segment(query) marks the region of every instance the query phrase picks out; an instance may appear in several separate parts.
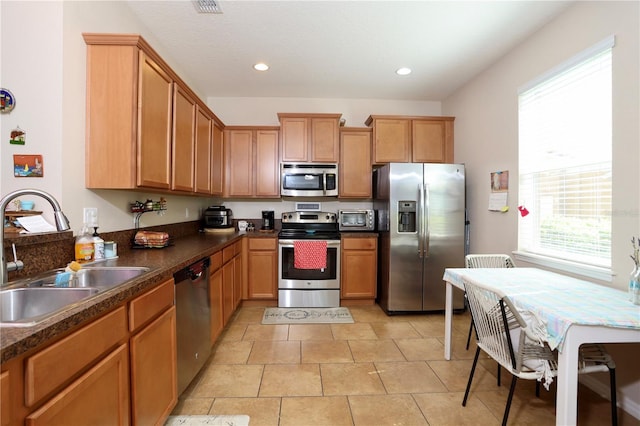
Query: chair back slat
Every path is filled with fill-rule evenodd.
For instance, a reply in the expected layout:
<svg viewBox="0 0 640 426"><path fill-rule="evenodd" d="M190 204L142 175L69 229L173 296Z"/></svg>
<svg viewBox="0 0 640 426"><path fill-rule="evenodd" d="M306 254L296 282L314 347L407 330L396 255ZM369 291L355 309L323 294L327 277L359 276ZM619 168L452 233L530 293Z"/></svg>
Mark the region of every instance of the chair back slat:
<svg viewBox="0 0 640 426"><path fill-rule="evenodd" d="M472 255L465 255L465 266L468 268L511 268L515 267L515 264L509 255L501 254L476 254Z"/></svg>

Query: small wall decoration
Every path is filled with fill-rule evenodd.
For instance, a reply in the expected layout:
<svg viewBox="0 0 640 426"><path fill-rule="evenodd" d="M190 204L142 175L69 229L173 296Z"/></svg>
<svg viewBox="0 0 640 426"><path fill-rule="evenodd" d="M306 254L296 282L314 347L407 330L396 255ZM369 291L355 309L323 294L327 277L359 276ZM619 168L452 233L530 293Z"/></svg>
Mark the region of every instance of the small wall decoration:
<svg viewBox="0 0 640 426"><path fill-rule="evenodd" d="M491 190L489 200L489 211L498 211L504 213L508 212L509 208L507 202L509 185L508 182L509 171L497 171L490 174L491 180Z"/></svg>
<svg viewBox="0 0 640 426"><path fill-rule="evenodd" d="M14 177L43 177L43 160L42 155L14 155Z"/></svg>
<svg viewBox="0 0 640 426"><path fill-rule="evenodd" d="M15 98L12 93L8 90L0 87L0 113L10 112L15 106Z"/></svg>
<svg viewBox="0 0 640 426"><path fill-rule="evenodd" d="M20 145L24 145L25 143L26 137L26 133L27 132L23 131L19 126L11 131L10 144Z"/></svg>

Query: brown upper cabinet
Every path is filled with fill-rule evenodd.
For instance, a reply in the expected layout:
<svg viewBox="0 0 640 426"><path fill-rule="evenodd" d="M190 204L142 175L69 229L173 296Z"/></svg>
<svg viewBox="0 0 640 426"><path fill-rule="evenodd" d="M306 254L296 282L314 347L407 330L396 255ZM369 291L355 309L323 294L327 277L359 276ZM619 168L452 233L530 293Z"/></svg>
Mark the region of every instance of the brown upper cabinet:
<svg viewBox="0 0 640 426"><path fill-rule="evenodd" d="M418 116L414 117L402 116L384 116L372 115L367 119L365 125L373 127L373 164L381 164L393 162L407 162L452 163L454 150L453 131L454 117Z"/></svg>
<svg viewBox="0 0 640 426"><path fill-rule="evenodd" d="M214 161L222 162L222 158L216 159L216 134L220 147L223 124L148 44L141 36L127 34L83 34L87 49L87 105L85 185L89 189L128 189L145 188L167 192L212 195L222 194L221 172Z"/></svg>
<svg viewBox="0 0 640 426"><path fill-rule="evenodd" d="M229 126L225 128L224 134L225 172L226 177L225 184L224 196L232 198L280 198L278 152L278 138L279 134L278 127Z"/></svg>
<svg viewBox="0 0 640 426"><path fill-rule="evenodd" d="M224 159L223 136L223 126L217 122L214 122L212 133L211 165L211 180L212 184L211 191L212 195L222 196L224 184Z"/></svg>
<svg viewBox="0 0 640 426"><path fill-rule="evenodd" d="M372 194L371 139L372 130L369 128L358 128L344 127L340 129L340 152L339 195L340 198L371 198Z"/></svg>
<svg viewBox="0 0 640 426"><path fill-rule="evenodd" d="M196 136L201 136L199 131L195 133L194 123L201 118L195 100L183 89L175 83L173 97L173 131L172 144L173 156L169 150L168 157L172 159L172 180L171 189L179 191L194 191L194 161L195 157L194 144ZM152 151L153 143L147 142L142 145L148 148L142 159L144 164L144 160ZM151 164L146 166L151 169Z"/></svg>
<svg viewBox="0 0 640 426"><path fill-rule="evenodd" d="M305 162L328 163L337 163L339 159L339 121L342 114L317 114L295 113L278 113L281 131L280 137L281 157L282 162Z"/></svg>

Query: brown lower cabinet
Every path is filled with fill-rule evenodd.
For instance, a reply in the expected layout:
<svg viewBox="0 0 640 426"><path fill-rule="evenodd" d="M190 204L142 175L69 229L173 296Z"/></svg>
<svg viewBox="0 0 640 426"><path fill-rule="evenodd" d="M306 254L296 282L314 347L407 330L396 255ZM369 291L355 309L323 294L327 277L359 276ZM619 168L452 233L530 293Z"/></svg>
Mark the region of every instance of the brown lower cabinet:
<svg viewBox="0 0 640 426"><path fill-rule="evenodd" d="M129 394L128 345L124 343L112 352L85 374L51 399L43 406L26 417L25 424L29 426L48 425L78 425L82 424L103 425L130 425L129 412Z"/></svg>
<svg viewBox="0 0 640 426"><path fill-rule="evenodd" d="M342 251L341 256L341 298L343 304L374 304L377 292L377 237L350 237L346 234L342 236L341 247Z"/></svg>
<svg viewBox="0 0 640 426"><path fill-rule="evenodd" d="M177 386L175 308L173 304L174 279L169 279L145 293L107 313L63 338L36 351L3 364L0 376L1 403L0 424L53 425L97 425L162 424L177 403Z"/></svg>
<svg viewBox="0 0 640 426"><path fill-rule="evenodd" d="M248 238L248 253L247 258L248 280L248 299L253 300L277 300L278 295L277 280L278 257L277 248L277 238Z"/></svg>
<svg viewBox="0 0 640 426"><path fill-rule="evenodd" d="M211 271L209 283L209 295L211 311L211 345L214 344L224 328L223 302L224 298L223 293L223 273L221 268L222 262L222 252L220 251L211 256Z"/></svg>

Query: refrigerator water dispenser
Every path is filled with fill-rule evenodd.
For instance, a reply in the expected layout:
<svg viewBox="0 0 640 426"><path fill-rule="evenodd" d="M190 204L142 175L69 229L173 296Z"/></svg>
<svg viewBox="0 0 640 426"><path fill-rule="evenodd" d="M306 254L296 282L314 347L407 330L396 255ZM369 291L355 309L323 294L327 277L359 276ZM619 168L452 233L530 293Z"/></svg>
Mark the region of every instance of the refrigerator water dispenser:
<svg viewBox="0 0 640 426"><path fill-rule="evenodd" d="M398 233L416 233L416 201L398 201Z"/></svg>

